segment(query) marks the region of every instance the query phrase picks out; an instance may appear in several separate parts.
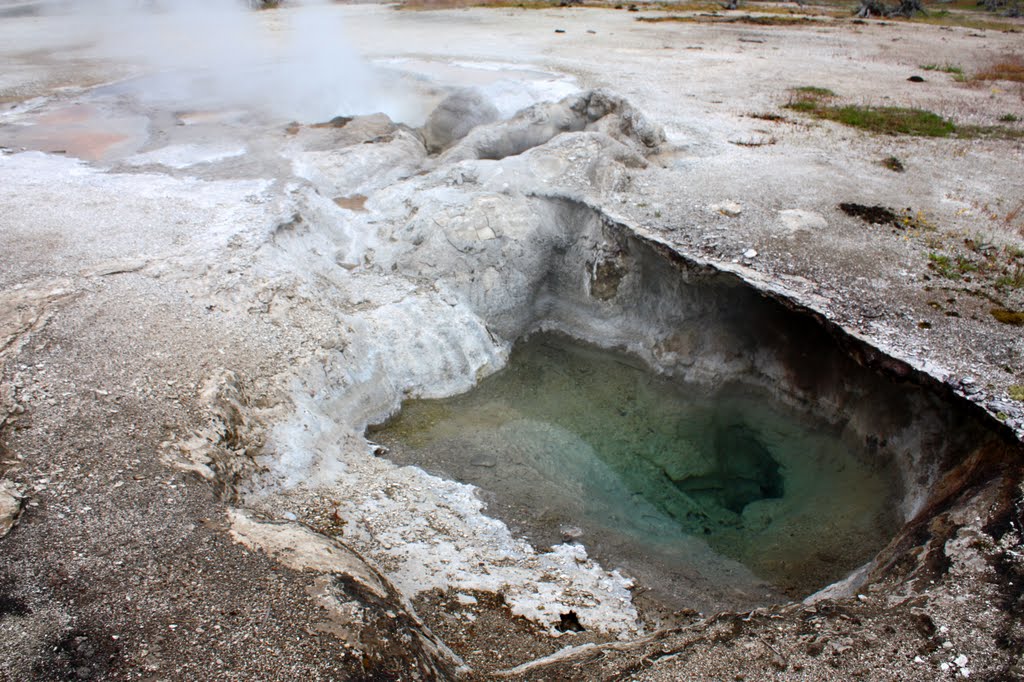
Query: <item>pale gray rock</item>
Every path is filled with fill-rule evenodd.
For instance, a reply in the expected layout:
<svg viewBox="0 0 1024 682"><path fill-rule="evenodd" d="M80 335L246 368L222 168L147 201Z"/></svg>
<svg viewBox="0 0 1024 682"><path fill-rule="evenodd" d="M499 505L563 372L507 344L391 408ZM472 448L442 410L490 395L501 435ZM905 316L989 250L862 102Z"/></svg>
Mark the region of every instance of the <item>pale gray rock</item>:
<svg viewBox="0 0 1024 682"><path fill-rule="evenodd" d="M779 217L778 224L784 231L792 233L805 230L808 231L818 231L827 229L828 224L824 216L816 212L797 209L779 211L778 216Z"/></svg>
<svg viewBox="0 0 1024 682"><path fill-rule="evenodd" d="M21 489L11 481L5 480L0 482L0 537L6 536L17 522L20 515L24 498Z"/></svg>
<svg viewBox="0 0 1024 682"><path fill-rule="evenodd" d="M507 121L475 128L459 143L444 154L442 161L448 163L469 159L502 159L522 153L547 143L561 133L586 131L604 134L643 156L657 151L666 140L663 128L651 122L622 97L603 90L594 90L567 97L558 102L537 104L521 111Z"/></svg>
<svg viewBox="0 0 1024 682"><path fill-rule="evenodd" d="M456 91L443 100L427 119L422 132L427 149L432 153L441 152L463 138L475 127L496 121L501 117L496 107L477 90L472 88L464 88Z"/></svg>

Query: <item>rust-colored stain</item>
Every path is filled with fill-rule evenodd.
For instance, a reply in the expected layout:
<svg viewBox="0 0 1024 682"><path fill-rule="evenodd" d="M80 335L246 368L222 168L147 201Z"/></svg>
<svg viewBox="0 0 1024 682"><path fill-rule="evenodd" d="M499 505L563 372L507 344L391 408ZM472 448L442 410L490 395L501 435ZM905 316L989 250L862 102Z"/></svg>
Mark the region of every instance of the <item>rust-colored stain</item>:
<svg viewBox="0 0 1024 682"><path fill-rule="evenodd" d="M94 161L108 158L118 151L128 153L139 147L145 138L145 128L137 118L108 118L96 107L89 105L81 105L52 110L34 117L29 125L13 125L0 128L0 144L12 147L21 147L49 153L61 153L85 160Z"/></svg>
<svg viewBox="0 0 1024 682"><path fill-rule="evenodd" d="M37 125L57 125L80 124L88 121L97 118L98 113L95 107L88 105L80 105L55 110L40 115L37 119Z"/></svg>

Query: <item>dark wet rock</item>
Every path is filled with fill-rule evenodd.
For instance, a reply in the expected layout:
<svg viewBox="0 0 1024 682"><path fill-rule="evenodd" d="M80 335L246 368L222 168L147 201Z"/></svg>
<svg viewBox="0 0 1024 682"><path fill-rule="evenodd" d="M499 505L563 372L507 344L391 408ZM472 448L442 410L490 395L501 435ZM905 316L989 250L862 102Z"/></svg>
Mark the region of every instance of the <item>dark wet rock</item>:
<svg viewBox="0 0 1024 682"><path fill-rule="evenodd" d="M881 225L890 224L895 226L899 225L899 215L891 209L880 205L870 206L854 203L845 202L839 204L839 208L849 216L859 218L868 223Z"/></svg>
<svg viewBox="0 0 1024 682"><path fill-rule="evenodd" d="M316 128L343 128L350 123L353 119L352 117L342 116L337 116L326 122L315 124L311 127Z"/></svg>

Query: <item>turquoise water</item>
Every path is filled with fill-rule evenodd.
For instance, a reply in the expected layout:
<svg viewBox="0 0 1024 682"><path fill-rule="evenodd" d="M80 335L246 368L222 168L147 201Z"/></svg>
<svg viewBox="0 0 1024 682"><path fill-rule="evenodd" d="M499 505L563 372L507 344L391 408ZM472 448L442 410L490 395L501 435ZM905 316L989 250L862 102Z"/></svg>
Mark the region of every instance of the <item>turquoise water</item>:
<svg viewBox="0 0 1024 682"><path fill-rule="evenodd" d="M805 595L840 578L869 559L896 531L897 478L887 463L876 461L834 428L775 402L763 390L740 385L724 386L712 392L656 376L631 356L593 348L560 336L540 334L516 346L505 370L485 379L472 391L449 399L408 401L398 416L369 436L388 447L391 459L479 486L489 511L541 546L578 540L609 567L621 567L669 604L705 610L751 606Z"/></svg>

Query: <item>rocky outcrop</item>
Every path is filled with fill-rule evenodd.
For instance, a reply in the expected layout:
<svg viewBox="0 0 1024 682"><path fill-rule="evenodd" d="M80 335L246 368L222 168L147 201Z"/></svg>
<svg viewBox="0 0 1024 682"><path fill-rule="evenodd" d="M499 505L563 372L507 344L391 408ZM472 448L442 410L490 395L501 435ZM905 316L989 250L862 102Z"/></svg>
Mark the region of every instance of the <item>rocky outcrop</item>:
<svg viewBox="0 0 1024 682"><path fill-rule="evenodd" d="M662 127L650 121L624 98L604 90L595 90L568 97L556 103L543 103L532 106L518 113L510 119L496 124L474 128L463 140L441 156L441 163L453 163L467 159L485 159L498 160L519 154L544 144L561 133L585 131L603 133L642 157L658 150L666 140Z"/></svg>
<svg viewBox="0 0 1024 682"><path fill-rule="evenodd" d="M207 411L209 424L182 441L165 444L165 460L176 468L194 473L212 484L223 499L237 499L239 484L256 470L252 458L260 444L258 432L247 420L246 409L248 402L236 372L221 368L207 380L200 391L200 401Z"/></svg>
<svg viewBox="0 0 1024 682"><path fill-rule="evenodd" d="M416 672L420 680L451 680L464 677L470 670L418 617L411 603L390 582L386 577L352 549L299 523L266 520L237 508L227 512L232 538L251 549L263 551L284 565L299 571L311 571L319 575L314 585L315 594L325 613L325 621L314 625L315 629L335 636L359 657L369 678L388 679Z"/></svg>

